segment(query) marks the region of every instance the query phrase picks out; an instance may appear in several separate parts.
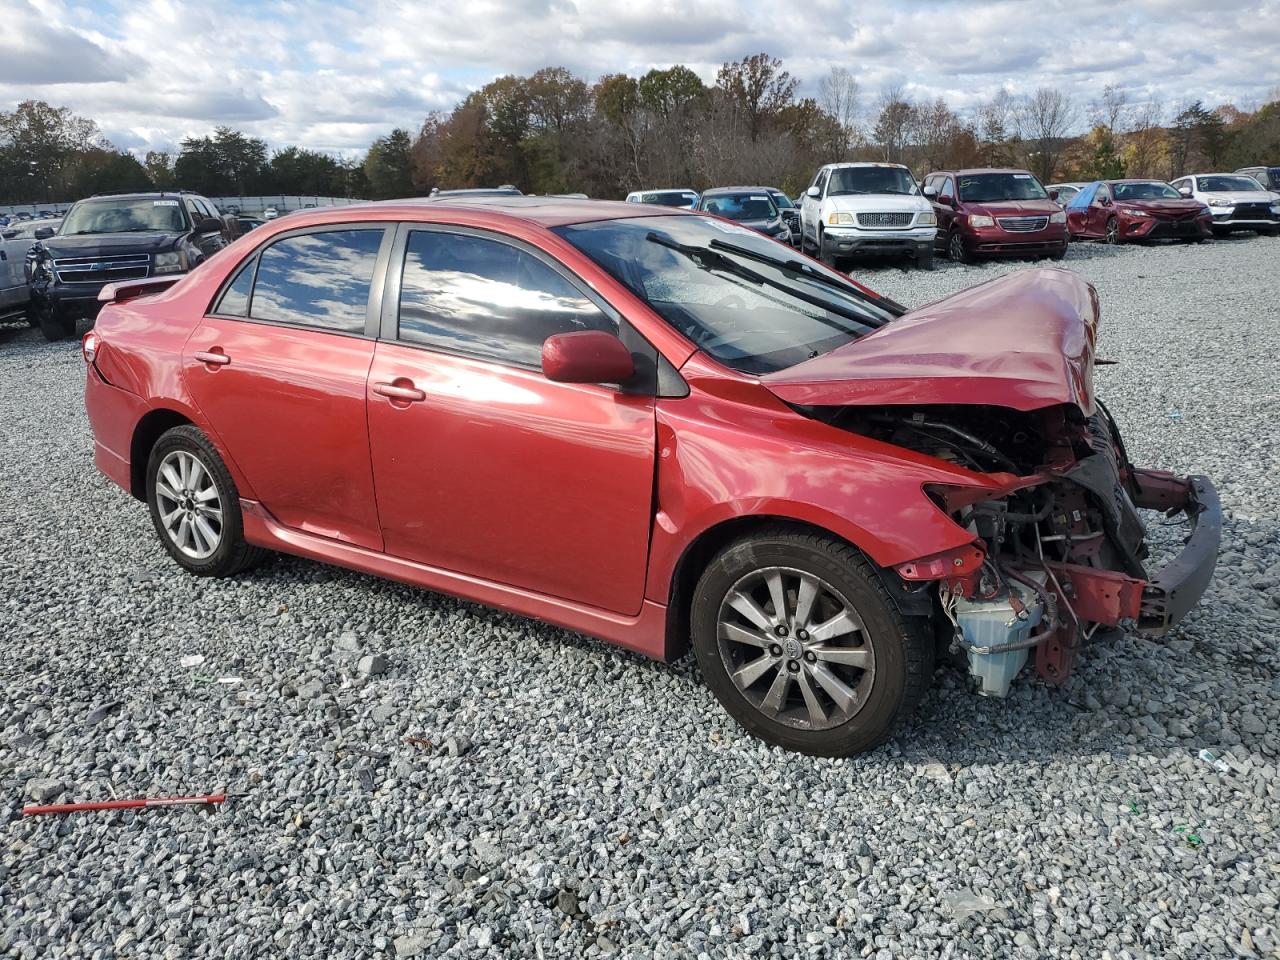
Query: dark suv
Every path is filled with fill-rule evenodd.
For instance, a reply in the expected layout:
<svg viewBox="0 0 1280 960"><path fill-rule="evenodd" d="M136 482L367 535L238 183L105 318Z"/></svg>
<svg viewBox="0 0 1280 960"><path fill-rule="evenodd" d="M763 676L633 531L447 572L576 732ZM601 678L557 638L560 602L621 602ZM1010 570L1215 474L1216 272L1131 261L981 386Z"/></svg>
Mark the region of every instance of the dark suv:
<svg viewBox="0 0 1280 960"><path fill-rule="evenodd" d="M95 318L99 309L98 294L107 283L184 273L226 245L223 222L216 207L208 199L185 191L94 196L74 204L55 231L48 227L36 232L36 243L27 256L26 267L34 315L47 340L75 336L80 317Z"/></svg>

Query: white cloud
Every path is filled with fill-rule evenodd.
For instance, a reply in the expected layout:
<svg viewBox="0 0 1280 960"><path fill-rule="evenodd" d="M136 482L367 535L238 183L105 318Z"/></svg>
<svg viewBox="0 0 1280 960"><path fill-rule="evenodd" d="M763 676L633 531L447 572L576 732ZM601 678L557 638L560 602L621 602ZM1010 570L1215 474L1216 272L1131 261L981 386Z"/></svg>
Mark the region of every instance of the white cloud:
<svg viewBox="0 0 1280 960"><path fill-rule="evenodd" d="M1280 4L1219 0L1211 6L1182 0L935 0L886 0L878 4L852 4L844 0L803 0L784 9L762 0L657 0L623 5L613 0L471 0L467 3L311 0L208 2L204 0L94 0L0 0L0 109L32 97L64 105L93 118L114 141L130 149L169 148L222 122L267 140L273 147L295 144L329 151L356 152L395 125L415 129L429 110L448 109L469 90L503 73L527 73L547 65L564 65L589 79L618 70L635 73L683 62L711 82L720 63L763 50L783 58L808 95L831 66L844 66L857 76L870 103L882 88L900 85L916 97L946 96L957 109L972 108L1005 86L1017 93L1053 85L1083 104L1111 82L1170 105L1191 98L1256 104L1275 84L1274 51L1280 47Z"/></svg>

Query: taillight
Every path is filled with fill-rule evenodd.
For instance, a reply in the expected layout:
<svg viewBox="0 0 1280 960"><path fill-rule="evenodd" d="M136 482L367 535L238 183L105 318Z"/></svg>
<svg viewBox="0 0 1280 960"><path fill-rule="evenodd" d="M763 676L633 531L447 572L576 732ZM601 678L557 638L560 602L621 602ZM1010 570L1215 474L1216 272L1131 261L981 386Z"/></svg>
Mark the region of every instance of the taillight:
<svg viewBox="0 0 1280 960"><path fill-rule="evenodd" d="M82 342L82 353L86 363L93 363L99 346L99 337L95 332L90 331L84 335Z"/></svg>

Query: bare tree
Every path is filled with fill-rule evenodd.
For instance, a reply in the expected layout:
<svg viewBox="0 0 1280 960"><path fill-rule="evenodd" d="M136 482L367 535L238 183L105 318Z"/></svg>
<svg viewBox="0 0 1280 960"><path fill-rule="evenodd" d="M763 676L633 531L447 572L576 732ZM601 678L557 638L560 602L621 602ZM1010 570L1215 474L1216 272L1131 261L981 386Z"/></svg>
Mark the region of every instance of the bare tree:
<svg viewBox="0 0 1280 960"><path fill-rule="evenodd" d="M1046 183L1051 181L1067 137L1076 119L1076 111L1062 91L1051 88L1039 88L1031 97L1021 104L1015 114L1020 135L1025 142L1027 165Z"/></svg>
<svg viewBox="0 0 1280 960"><path fill-rule="evenodd" d="M1000 88L992 100L978 109L978 136L981 142L984 161L988 166L1009 166L1016 162L1014 154L1017 147L1017 125L1014 118L1016 104L1013 95L1005 88Z"/></svg>
<svg viewBox="0 0 1280 960"><path fill-rule="evenodd" d="M903 157L915 111L913 104L907 99L899 86L882 91L879 103L880 109L872 135L879 148L881 158L888 162L901 162Z"/></svg>
<svg viewBox="0 0 1280 960"><path fill-rule="evenodd" d="M1167 148L1167 137L1162 125L1165 107L1158 101L1153 99L1135 106L1130 115L1130 120L1124 137L1125 149L1126 171L1129 175L1140 177L1154 177L1162 165Z"/></svg>
<svg viewBox="0 0 1280 960"><path fill-rule="evenodd" d="M859 100L860 86L848 69L841 67L833 67L828 74L818 82L818 104L834 121L840 135L839 141L832 144L833 160L847 160L859 137L860 104Z"/></svg>
<svg viewBox="0 0 1280 960"><path fill-rule="evenodd" d="M1104 126L1112 136L1127 123L1130 112L1128 95L1124 89L1114 84L1107 84L1100 97L1091 102L1089 110L1089 120L1092 126Z"/></svg>

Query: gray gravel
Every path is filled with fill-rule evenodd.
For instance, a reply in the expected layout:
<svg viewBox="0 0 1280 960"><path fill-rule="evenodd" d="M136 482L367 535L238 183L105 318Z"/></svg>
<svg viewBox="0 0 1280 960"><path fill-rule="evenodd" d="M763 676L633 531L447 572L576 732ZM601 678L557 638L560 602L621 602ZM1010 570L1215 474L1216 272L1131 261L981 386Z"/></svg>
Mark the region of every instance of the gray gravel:
<svg viewBox="0 0 1280 960"><path fill-rule="evenodd" d="M231 583L193 580L166 559L143 509L93 471L77 346L46 344L24 328L0 329L0 748L0 955L15 957L749 957L1276 957L1280 879L1280 655L1280 486L1276 372L1279 241L1252 237L1190 248L1074 247L1066 263L1098 285L1104 304L1101 386L1139 463L1213 475L1228 513L1220 572L1203 604L1166 643L1117 636L1092 646L1064 689L1021 678L1008 702L975 698L954 668L944 666L918 716L889 747L850 761L814 760L773 750L741 734L700 684L690 662L664 667L568 633L384 581L286 557ZM213 813L189 808L19 820L25 796L71 801L222 790L246 794ZM858 271L874 288L914 305L1025 265L943 266L930 275L877 267Z"/></svg>

